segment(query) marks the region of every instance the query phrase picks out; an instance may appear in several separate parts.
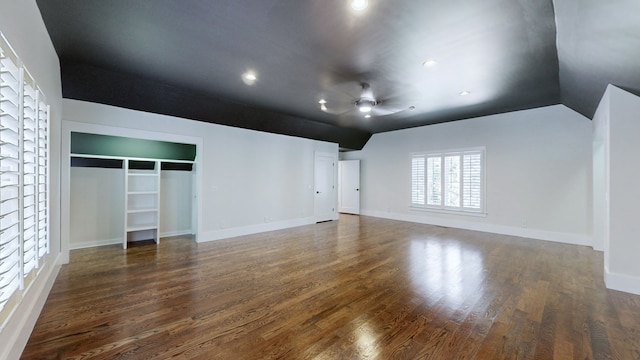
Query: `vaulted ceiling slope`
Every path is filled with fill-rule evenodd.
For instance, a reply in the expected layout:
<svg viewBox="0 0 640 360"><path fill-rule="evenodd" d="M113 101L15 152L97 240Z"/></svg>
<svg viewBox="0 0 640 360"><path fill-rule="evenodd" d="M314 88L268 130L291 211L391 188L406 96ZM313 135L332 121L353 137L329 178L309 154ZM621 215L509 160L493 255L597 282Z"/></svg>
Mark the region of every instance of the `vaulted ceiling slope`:
<svg viewBox="0 0 640 360"><path fill-rule="evenodd" d="M335 142L343 148L360 149L374 133L562 103L591 118L608 82L637 93L640 89L640 2L636 0L395 0L369 0L364 10L353 10L351 0L180 0L82 0L36 0L61 62L64 97L239 127ZM368 114L356 108L358 100L360 105L374 105ZM242 78L248 73L255 75L256 79Z"/></svg>

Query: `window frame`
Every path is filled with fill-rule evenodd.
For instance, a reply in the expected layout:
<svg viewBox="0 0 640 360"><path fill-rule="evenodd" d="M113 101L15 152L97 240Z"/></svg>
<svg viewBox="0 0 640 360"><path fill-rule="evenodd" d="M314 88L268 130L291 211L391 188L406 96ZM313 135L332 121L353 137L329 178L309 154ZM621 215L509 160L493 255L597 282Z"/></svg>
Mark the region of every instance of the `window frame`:
<svg viewBox="0 0 640 360"><path fill-rule="evenodd" d="M477 216L486 216L486 146L430 151L415 152L410 154L410 209L415 210L436 212ZM465 193L468 193L469 186L473 184L465 180L465 155L479 155L480 155L480 180L479 189L480 193L479 197L480 204L479 208L469 207L465 207ZM458 193L458 206L446 206L448 192L445 190L447 182L445 158L457 156L459 160L457 169L458 175L457 179L460 183ZM430 159L439 159L439 174L440 190L436 197L439 199L439 204L429 203L431 192L429 188L429 180L430 176L428 172L431 167L429 165ZM414 164L421 162L417 159L424 159L422 161L424 172L421 176L421 181L416 181L416 171ZM416 202L416 198L420 199L420 196L416 196L416 191L422 194L422 203ZM423 186L422 190L416 188L421 184Z"/></svg>

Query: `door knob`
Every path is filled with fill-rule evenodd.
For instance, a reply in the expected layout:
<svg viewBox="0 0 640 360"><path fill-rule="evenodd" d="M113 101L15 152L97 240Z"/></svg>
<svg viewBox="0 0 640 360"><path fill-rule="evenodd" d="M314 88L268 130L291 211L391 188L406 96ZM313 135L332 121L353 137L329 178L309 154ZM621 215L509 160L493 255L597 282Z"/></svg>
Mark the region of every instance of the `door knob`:
<svg viewBox="0 0 640 360"><path fill-rule="evenodd" d="M359 191L358 187L356 190L357 191Z"/></svg>
<svg viewBox="0 0 640 360"><path fill-rule="evenodd" d="M320 191L316 191L316 194L320 194Z"/></svg>

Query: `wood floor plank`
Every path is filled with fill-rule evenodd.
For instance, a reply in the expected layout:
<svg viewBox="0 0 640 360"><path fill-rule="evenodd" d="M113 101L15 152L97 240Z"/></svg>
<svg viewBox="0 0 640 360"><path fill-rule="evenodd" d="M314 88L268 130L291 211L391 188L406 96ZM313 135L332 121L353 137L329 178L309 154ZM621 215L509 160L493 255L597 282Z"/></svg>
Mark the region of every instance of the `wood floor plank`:
<svg viewBox="0 0 640 360"><path fill-rule="evenodd" d="M603 255L589 248L464 230L360 216L343 215L336 221L200 244L187 237L166 238L159 244L134 244L124 251L119 245L71 251L70 263L62 267L23 353L24 359L350 359L640 359L640 297L606 289L603 282Z"/></svg>

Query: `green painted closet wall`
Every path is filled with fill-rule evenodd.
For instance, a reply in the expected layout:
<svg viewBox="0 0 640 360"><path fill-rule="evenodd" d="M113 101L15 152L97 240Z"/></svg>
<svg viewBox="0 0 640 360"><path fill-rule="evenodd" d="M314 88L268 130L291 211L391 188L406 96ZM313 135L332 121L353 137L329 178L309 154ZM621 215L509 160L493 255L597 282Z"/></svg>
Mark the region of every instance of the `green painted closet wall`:
<svg viewBox="0 0 640 360"><path fill-rule="evenodd" d="M157 159L177 160L194 161L196 154L196 145L143 139L75 132L71 132L71 153L74 154L126 157Z"/></svg>

